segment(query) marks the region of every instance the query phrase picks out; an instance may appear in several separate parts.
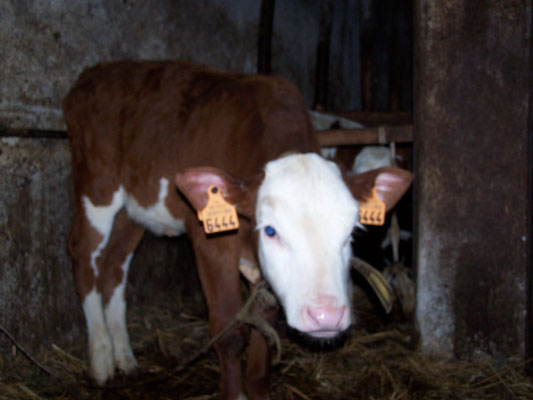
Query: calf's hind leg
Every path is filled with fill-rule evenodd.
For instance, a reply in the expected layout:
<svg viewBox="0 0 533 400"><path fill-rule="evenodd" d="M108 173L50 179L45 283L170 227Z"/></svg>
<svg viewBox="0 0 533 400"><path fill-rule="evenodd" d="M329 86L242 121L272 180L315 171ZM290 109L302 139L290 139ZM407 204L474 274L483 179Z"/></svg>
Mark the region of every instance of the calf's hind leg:
<svg viewBox="0 0 533 400"><path fill-rule="evenodd" d="M125 305L124 290L131 255L142 237L143 229L127 219L125 211L118 213L124 203L121 189L114 193L110 204L102 206L95 206L88 197L83 197L78 200L77 214L69 241L69 250L74 260L74 277L85 315L87 324L91 375L99 384L103 384L114 375L115 362L123 372L129 372L135 368L136 364L130 348L125 321Z"/></svg>
<svg viewBox="0 0 533 400"><path fill-rule="evenodd" d="M77 211L69 241L69 251L73 259L73 273L77 289L83 308L87 325L91 374L98 384L102 384L108 379L112 377L114 372L114 363L112 351L112 341L105 320L101 293L98 289L98 283L102 262L104 249L109 239L115 216L124 203L120 189L112 197L109 205L95 206L88 196L77 196Z"/></svg>
<svg viewBox="0 0 533 400"><path fill-rule="evenodd" d="M110 238L105 250L105 257L102 270L97 282L97 287L102 296L106 324L111 337L114 361L119 370L127 374L135 370L137 365L136 361L130 346L129 337L126 324L126 297L127 275L134 250L138 245L144 233L144 228L128 219L127 212L123 208L116 216Z"/></svg>

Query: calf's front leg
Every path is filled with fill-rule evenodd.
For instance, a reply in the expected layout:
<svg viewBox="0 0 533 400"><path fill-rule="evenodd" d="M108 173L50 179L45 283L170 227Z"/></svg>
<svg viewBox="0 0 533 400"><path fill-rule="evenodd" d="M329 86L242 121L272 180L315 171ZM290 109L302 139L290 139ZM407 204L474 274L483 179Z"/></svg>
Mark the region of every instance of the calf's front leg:
<svg viewBox="0 0 533 400"><path fill-rule="evenodd" d="M198 220L193 220L187 227L193 246L198 272L208 307L209 313L210 332L213 337L221 332L228 324L232 322L243 304L238 266L239 256L238 234L227 234L216 237L208 238L198 225ZM247 338L246 329L237 323L214 344L219 359L221 375L220 380L220 400L240 400L247 399L243 391L241 361Z"/></svg>
<svg viewBox="0 0 533 400"><path fill-rule="evenodd" d="M253 328L250 337L250 342L248 350L248 355L245 385L249 400L264 400L269 398L269 373L271 361L271 352L265 333ZM252 318L258 322L260 319L274 327L277 320L279 311L279 305L272 295L267 296L261 291L256 298L251 310ZM252 290L256 290L256 285L252 283Z"/></svg>

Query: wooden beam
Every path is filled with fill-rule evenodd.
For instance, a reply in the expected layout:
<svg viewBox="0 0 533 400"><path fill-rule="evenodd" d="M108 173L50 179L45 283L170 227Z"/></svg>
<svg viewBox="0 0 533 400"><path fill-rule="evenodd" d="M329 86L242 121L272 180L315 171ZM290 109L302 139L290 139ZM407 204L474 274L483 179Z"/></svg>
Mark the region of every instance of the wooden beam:
<svg viewBox="0 0 533 400"><path fill-rule="evenodd" d="M67 139L68 136L66 131L33 129L0 129L0 138L13 138L46 139Z"/></svg>
<svg viewBox="0 0 533 400"><path fill-rule="evenodd" d="M335 110L333 111L328 111L329 114L335 115L347 118L360 123L366 127L374 127L383 125L387 126L392 125L412 125L412 114L408 112L380 112L358 111Z"/></svg>
<svg viewBox="0 0 533 400"><path fill-rule="evenodd" d="M386 144L391 142L402 143L411 143L413 140L412 125L404 125L402 126L386 126L372 127L360 129L341 129L317 131L317 136L320 146L337 146L360 145L365 145Z"/></svg>

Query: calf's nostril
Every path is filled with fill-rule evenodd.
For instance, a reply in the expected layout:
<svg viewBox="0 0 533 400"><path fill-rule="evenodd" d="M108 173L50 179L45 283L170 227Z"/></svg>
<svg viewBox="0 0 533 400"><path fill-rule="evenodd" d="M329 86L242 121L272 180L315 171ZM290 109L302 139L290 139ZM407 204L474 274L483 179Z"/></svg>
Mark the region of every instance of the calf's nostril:
<svg viewBox="0 0 533 400"><path fill-rule="evenodd" d="M341 322L345 312L346 306L339 307L333 306L321 306L319 307L307 307L306 312L306 318L305 318L307 327L311 330L339 330L340 328Z"/></svg>

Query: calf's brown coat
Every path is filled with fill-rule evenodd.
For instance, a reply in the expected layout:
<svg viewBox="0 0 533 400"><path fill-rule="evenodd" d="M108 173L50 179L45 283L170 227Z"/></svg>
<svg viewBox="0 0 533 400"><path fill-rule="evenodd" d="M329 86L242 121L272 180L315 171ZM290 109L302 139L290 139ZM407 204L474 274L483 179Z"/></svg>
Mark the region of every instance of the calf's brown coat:
<svg viewBox="0 0 533 400"><path fill-rule="evenodd" d="M144 228L129 219L124 208L116 215L109 241L97 261L99 272L97 277L90 265L91 254L102 240L102 236L91 224L84 212L82 197L87 196L95 206L108 206L120 185L145 208L158 201L159 179L165 178L172 183L177 172L192 167L207 165L218 168L253 185L261 175L264 164L286 152L312 152L318 149L301 95L292 84L281 78L258 76L246 76L216 71L185 62L117 62L97 65L83 73L64 101L64 114L72 150L77 212L68 247L74 260L74 272L77 289L82 300L95 286L102 295L104 307L123 278L121 266L141 240ZM238 267L240 252L248 252L253 238L253 199L232 199L231 192L222 193L231 201L244 203L236 206L241 213L252 215L252 219L242 219L239 232L207 240L194 211L177 190L169 190L164 204L175 218L183 219L194 250L198 271L208 305L211 334L215 334L224 328L242 306ZM241 354L245 345L245 332L237 327L215 345L221 364L221 399L233 399L243 392L241 380ZM267 395L268 345L258 333L252 333L247 372L247 390L249 398L263 398Z"/></svg>

